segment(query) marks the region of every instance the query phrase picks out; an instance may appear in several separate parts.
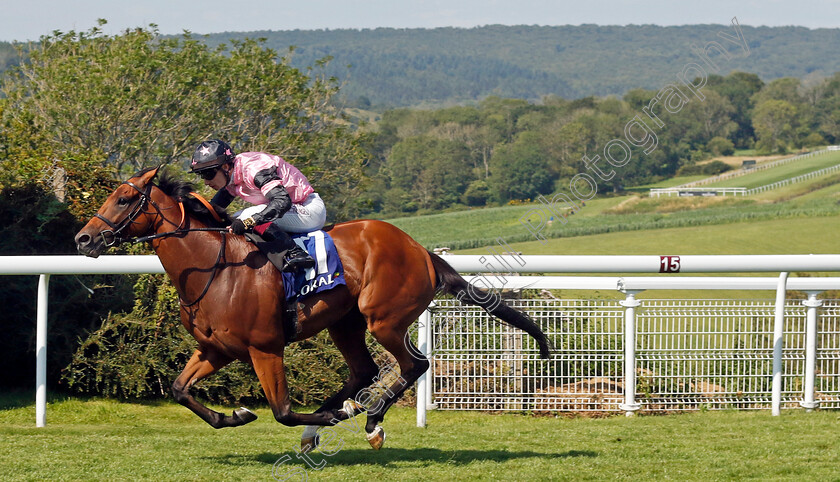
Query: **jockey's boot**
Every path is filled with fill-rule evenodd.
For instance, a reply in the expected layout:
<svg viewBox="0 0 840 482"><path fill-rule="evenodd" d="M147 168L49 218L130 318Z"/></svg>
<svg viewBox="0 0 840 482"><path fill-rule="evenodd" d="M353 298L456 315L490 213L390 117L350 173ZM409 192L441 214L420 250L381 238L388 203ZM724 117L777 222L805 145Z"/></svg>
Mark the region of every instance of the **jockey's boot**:
<svg viewBox="0 0 840 482"><path fill-rule="evenodd" d="M283 272L296 272L304 269L313 268L316 264L314 259L305 251L295 244L296 245L287 252L285 258L286 262L283 269Z"/></svg>
<svg viewBox="0 0 840 482"><path fill-rule="evenodd" d="M286 250L284 260L282 271L292 273L303 269L312 268L316 265L315 260L303 249L298 246L292 239L288 232L273 223L265 230L264 236L274 241L278 251Z"/></svg>

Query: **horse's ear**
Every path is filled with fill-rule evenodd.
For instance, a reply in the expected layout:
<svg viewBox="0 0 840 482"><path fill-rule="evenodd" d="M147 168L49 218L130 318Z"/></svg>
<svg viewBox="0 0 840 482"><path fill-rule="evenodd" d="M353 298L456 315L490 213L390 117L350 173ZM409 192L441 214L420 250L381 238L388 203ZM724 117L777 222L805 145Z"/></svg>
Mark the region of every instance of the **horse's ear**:
<svg viewBox="0 0 840 482"><path fill-rule="evenodd" d="M146 185L153 180L162 166L161 164L157 167L149 170L144 173L139 177L143 185Z"/></svg>

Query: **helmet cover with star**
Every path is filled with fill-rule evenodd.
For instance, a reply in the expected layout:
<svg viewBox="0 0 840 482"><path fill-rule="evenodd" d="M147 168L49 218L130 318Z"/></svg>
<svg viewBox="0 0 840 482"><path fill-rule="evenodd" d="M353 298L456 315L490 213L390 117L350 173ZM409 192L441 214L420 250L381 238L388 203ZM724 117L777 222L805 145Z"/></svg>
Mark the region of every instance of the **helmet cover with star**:
<svg viewBox="0 0 840 482"><path fill-rule="evenodd" d="M196 149L193 155L190 166L190 171L195 173L209 169L214 169L232 161L234 157L232 149L226 142L215 139L202 142Z"/></svg>

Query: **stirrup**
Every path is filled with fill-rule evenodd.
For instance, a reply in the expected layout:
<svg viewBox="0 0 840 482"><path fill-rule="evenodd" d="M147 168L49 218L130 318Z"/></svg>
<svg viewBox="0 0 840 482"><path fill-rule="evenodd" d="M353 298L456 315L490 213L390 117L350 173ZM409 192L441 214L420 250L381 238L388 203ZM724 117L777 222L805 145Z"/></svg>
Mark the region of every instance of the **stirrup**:
<svg viewBox="0 0 840 482"><path fill-rule="evenodd" d="M289 257L287 256L285 265L282 271L285 272L295 272L300 270L314 267L316 263L314 259L304 251L300 250L303 256L297 255L299 256Z"/></svg>

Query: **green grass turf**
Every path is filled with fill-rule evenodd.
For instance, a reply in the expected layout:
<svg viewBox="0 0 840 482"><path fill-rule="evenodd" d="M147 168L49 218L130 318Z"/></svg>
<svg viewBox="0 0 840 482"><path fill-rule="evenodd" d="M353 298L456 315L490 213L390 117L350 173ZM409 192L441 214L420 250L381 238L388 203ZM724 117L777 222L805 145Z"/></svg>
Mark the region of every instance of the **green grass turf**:
<svg viewBox="0 0 840 482"><path fill-rule="evenodd" d="M829 152L792 162L769 169L758 171L718 182L705 185L701 187L745 187L749 189L759 187L802 175L825 168L840 164L840 151Z"/></svg>
<svg viewBox="0 0 840 482"><path fill-rule="evenodd" d="M541 233L547 238L572 238L621 232L645 231L652 232L670 228L703 227L715 225L731 225L743 223L804 218L822 218L826 223L840 212L840 204L831 197L824 196L801 201L795 199L780 203L771 203L737 199L727 200L702 209L689 209L675 210L674 205L670 208L673 212L656 212L657 206L662 206L667 200L656 203L638 203L642 211L622 214L604 214L605 209L616 204L614 199L597 200L587 204L580 213L570 216L566 224L556 221L550 226L542 226ZM530 241L536 239L530 229L519 220L528 210L521 209L501 208L402 219L390 221L428 248L445 246L458 250L494 245L497 238L503 238L510 244ZM721 253L728 249L727 239L719 239L716 248ZM539 221L533 221L531 226L538 227ZM645 234L652 239L656 235Z"/></svg>
<svg viewBox="0 0 840 482"><path fill-rule="evenodd" d="M840 245L840 216L797 218L679 228L618 232L568 238L548 239L545 244L535 241L510 244L511 248L524 254L541 255L685 255L830 254L836 254ZM657 290L642 293L638 298L682 298L733 299L774 299L774 292L713 290L693 291L673 291ZM592 298L592 291L565 290L554 294L564 298ZM753 276L774 277L779 273L710 273L691 276ZM654 274L627 273L587 274L587 276L658 276ZM457 251L453 254L488 254L487 247ZM625 296L617 292L596 293L597 298L621 299ZM810 276L840 276L840 273L811 273ZM804 274L792 273L792 277Z"/></svg>
<svg viewBox="0 0 840 482"><path fill-rule="evenodd" d="M335 428L337 434L329 448L332 455L314 452L307 462L296 455L301 429L277 425L266 408L255 409L261 419L241 428L214 430L182 407L171 403L137 404L109 401L53 400L48 406L48 427L34 428L34 407L19 400L0 406L0 464L3 480L274 480L271 474L295 480L351 480L744 480L837 480L840 455L836 442L840 419L838 411L784 411L781 417L773 417L767 412L708 412L663 416L612 417L599 419L535 417L525 414L489 414L473 412L429 412L427 428L416 428L413 409L398 407L390 411L384 425L389 438L381 451L373 451L355 427ZM288 461L275 465L285 455Z"/></svg>
<svg viewBox="0 0 840 482"><path fill-rule="evenodd" d="M787 186L748 198L732 197L713 199L685 198L651 198L632 196L600 197L589 201L565 223L544 204L537 203L471 210L388 220L428 248L444 246L459 250L493 245L499 237L511 244L535 239L523 219L529 220L533 229L551 216L555 218L552 224L541 227L541 234L547 238L570 238L607 233L657 230L682 227L720 225L806 217L822 218L840 215L840 175L828 175L820 178ZM765 172L774 172L787 166L782 166Z"/></svg>
<svg viewBox="0 0 840 482"><path fill-rule="evenodd" d="M840 248L840 215L820 217L806 217L731 223L727 224L607 233L566 238L548 239L544 244L537 240L510 244L512 248L525 254L556 255L657 255L680 254L835 254ZM458 250L455 254L487 254L486 248Z"/></svg>

